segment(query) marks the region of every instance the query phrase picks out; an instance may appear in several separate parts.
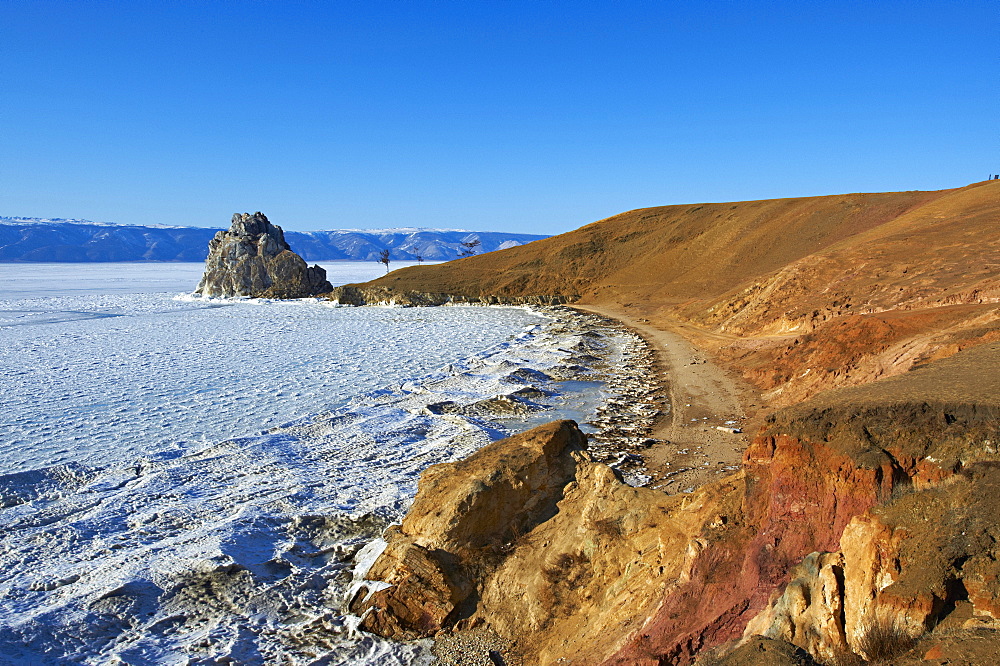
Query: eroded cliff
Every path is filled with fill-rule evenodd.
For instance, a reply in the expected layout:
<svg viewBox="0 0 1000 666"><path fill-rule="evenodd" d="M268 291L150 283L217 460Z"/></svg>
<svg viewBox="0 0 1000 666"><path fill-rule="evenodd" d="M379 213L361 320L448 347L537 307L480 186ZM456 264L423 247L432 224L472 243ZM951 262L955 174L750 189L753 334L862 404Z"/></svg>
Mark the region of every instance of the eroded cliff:
<svg viewBox="0 0 1000 666"><path fill-rule="evenodd" d="M974 349L899 378L838 393L774 414L746 453L742 471L689 494L674 495L625 485L607 466L587 461L581 436L570 421L551 424L487 447L464 463L431 467L421 482L419 495L401 528L389 533L389 546L369 574L393 585L355 604L369 629L397 637L428 636L463 619L481 620L502 636L518 641L529 663L686 664L714 648L723 655L738 647L740 638L761 635L801 647L823 664L851 655L875 658L865 650L874 628L887 624L903 637L931 641L955 640L955 631L1000 629L1000 589L997 585L1000 491L1000 344ZM965 382L969 366L985 371L992 380Z"/></svg>

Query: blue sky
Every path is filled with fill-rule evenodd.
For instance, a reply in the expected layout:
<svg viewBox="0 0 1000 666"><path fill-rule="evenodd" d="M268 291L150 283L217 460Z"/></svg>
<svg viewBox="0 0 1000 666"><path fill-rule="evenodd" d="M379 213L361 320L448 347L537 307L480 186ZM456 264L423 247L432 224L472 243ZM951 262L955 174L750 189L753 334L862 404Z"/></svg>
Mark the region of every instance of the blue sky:
<svg viewBox="0 0 1000 666"><path fill-rule="evenodd" d="M43 2L0 0L0 215L86 218L104 222L225 226L233 212L260 210L287 229L414 226L559 233L625 210L664 204L962 186L1000 171L1000 13L995 2L516 2L271 2Z"/></svg>

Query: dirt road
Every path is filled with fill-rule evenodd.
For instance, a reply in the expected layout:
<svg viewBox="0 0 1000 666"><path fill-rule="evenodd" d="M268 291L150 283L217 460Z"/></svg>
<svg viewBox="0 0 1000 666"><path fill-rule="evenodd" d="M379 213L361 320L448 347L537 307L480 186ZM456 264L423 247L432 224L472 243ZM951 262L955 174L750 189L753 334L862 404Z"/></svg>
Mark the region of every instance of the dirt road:
<svg viewBox="0 0 1000 666"><path fill-rule="evenodd" d="M574 308L615 319L637 332L656 350L660 361L660 380L668 390L670 404L664 406L664 415L655 427L652 436L665 442L647 450L645 454L648 467L658 472L663 480L652 485L669 493L684 492L737 468L748 441L746 433L735 433L730 430L743 430L748 417L745 407L755 401L751 389L743 382L731 377L679 333L659 328L616 307L573 304Z"/></svg>

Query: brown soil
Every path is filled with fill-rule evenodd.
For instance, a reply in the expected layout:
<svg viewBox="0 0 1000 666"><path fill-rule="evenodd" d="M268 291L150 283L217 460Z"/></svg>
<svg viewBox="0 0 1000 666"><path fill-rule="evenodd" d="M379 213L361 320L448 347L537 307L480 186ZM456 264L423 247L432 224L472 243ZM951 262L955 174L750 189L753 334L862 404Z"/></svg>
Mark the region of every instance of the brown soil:
<svg viewBox="0 0 1000 666"><path fill-rule="evenodd" d="M988 181L953 190L867 194L649 208L626 212L562 235L510 249L438 265L402 269L368 284L398 292L443 293L494 301L551 295L572 301L578 308L611 316L634 328L659 350L665 384L671 390L671 412L654 435L672 443L649 451L648 464L672 481L663 487L671 493L694 487L735 464L748 439L715 429L731 421L753 436L763 415L771 408L793 405L830 389L861 385L900 374L971 347L1000 339L1000 181Z"/></svg>
<svg viewBox="0 0 1000 666"><path fill-rule="evenodd" d="M627 212L555 237L511 249L437 265L402 269L368 284L400 291L447 293L469 298L514 299L530 296L555 296L644 324L649 337L656 331L679 332L699 349L758 388L767 404L788 406L830 388L863 384L1000 337L1000 181L988 181L953 190L868 194L650 208Z"/></svg>

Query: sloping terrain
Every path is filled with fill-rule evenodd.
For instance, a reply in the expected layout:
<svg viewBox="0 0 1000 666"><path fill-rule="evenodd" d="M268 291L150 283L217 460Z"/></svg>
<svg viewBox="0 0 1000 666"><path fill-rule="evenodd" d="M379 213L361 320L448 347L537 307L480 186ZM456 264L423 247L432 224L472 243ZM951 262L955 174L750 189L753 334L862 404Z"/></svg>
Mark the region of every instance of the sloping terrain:
<svg viewBox="0 0 1000 666"><path fill-rule="evenodd" d="M530 245L437 266L403 269L365 285L400 292L444 293L469 298L492 297L501 301L544 295L584 304L619 306L662 327L685 325L690 336L761 389L773 405L793 404L826 388L861 384L996 338L1000 313L1000 181L988 181L953 190L848 195L735 203L661 207L630 211Z"/></svg>

